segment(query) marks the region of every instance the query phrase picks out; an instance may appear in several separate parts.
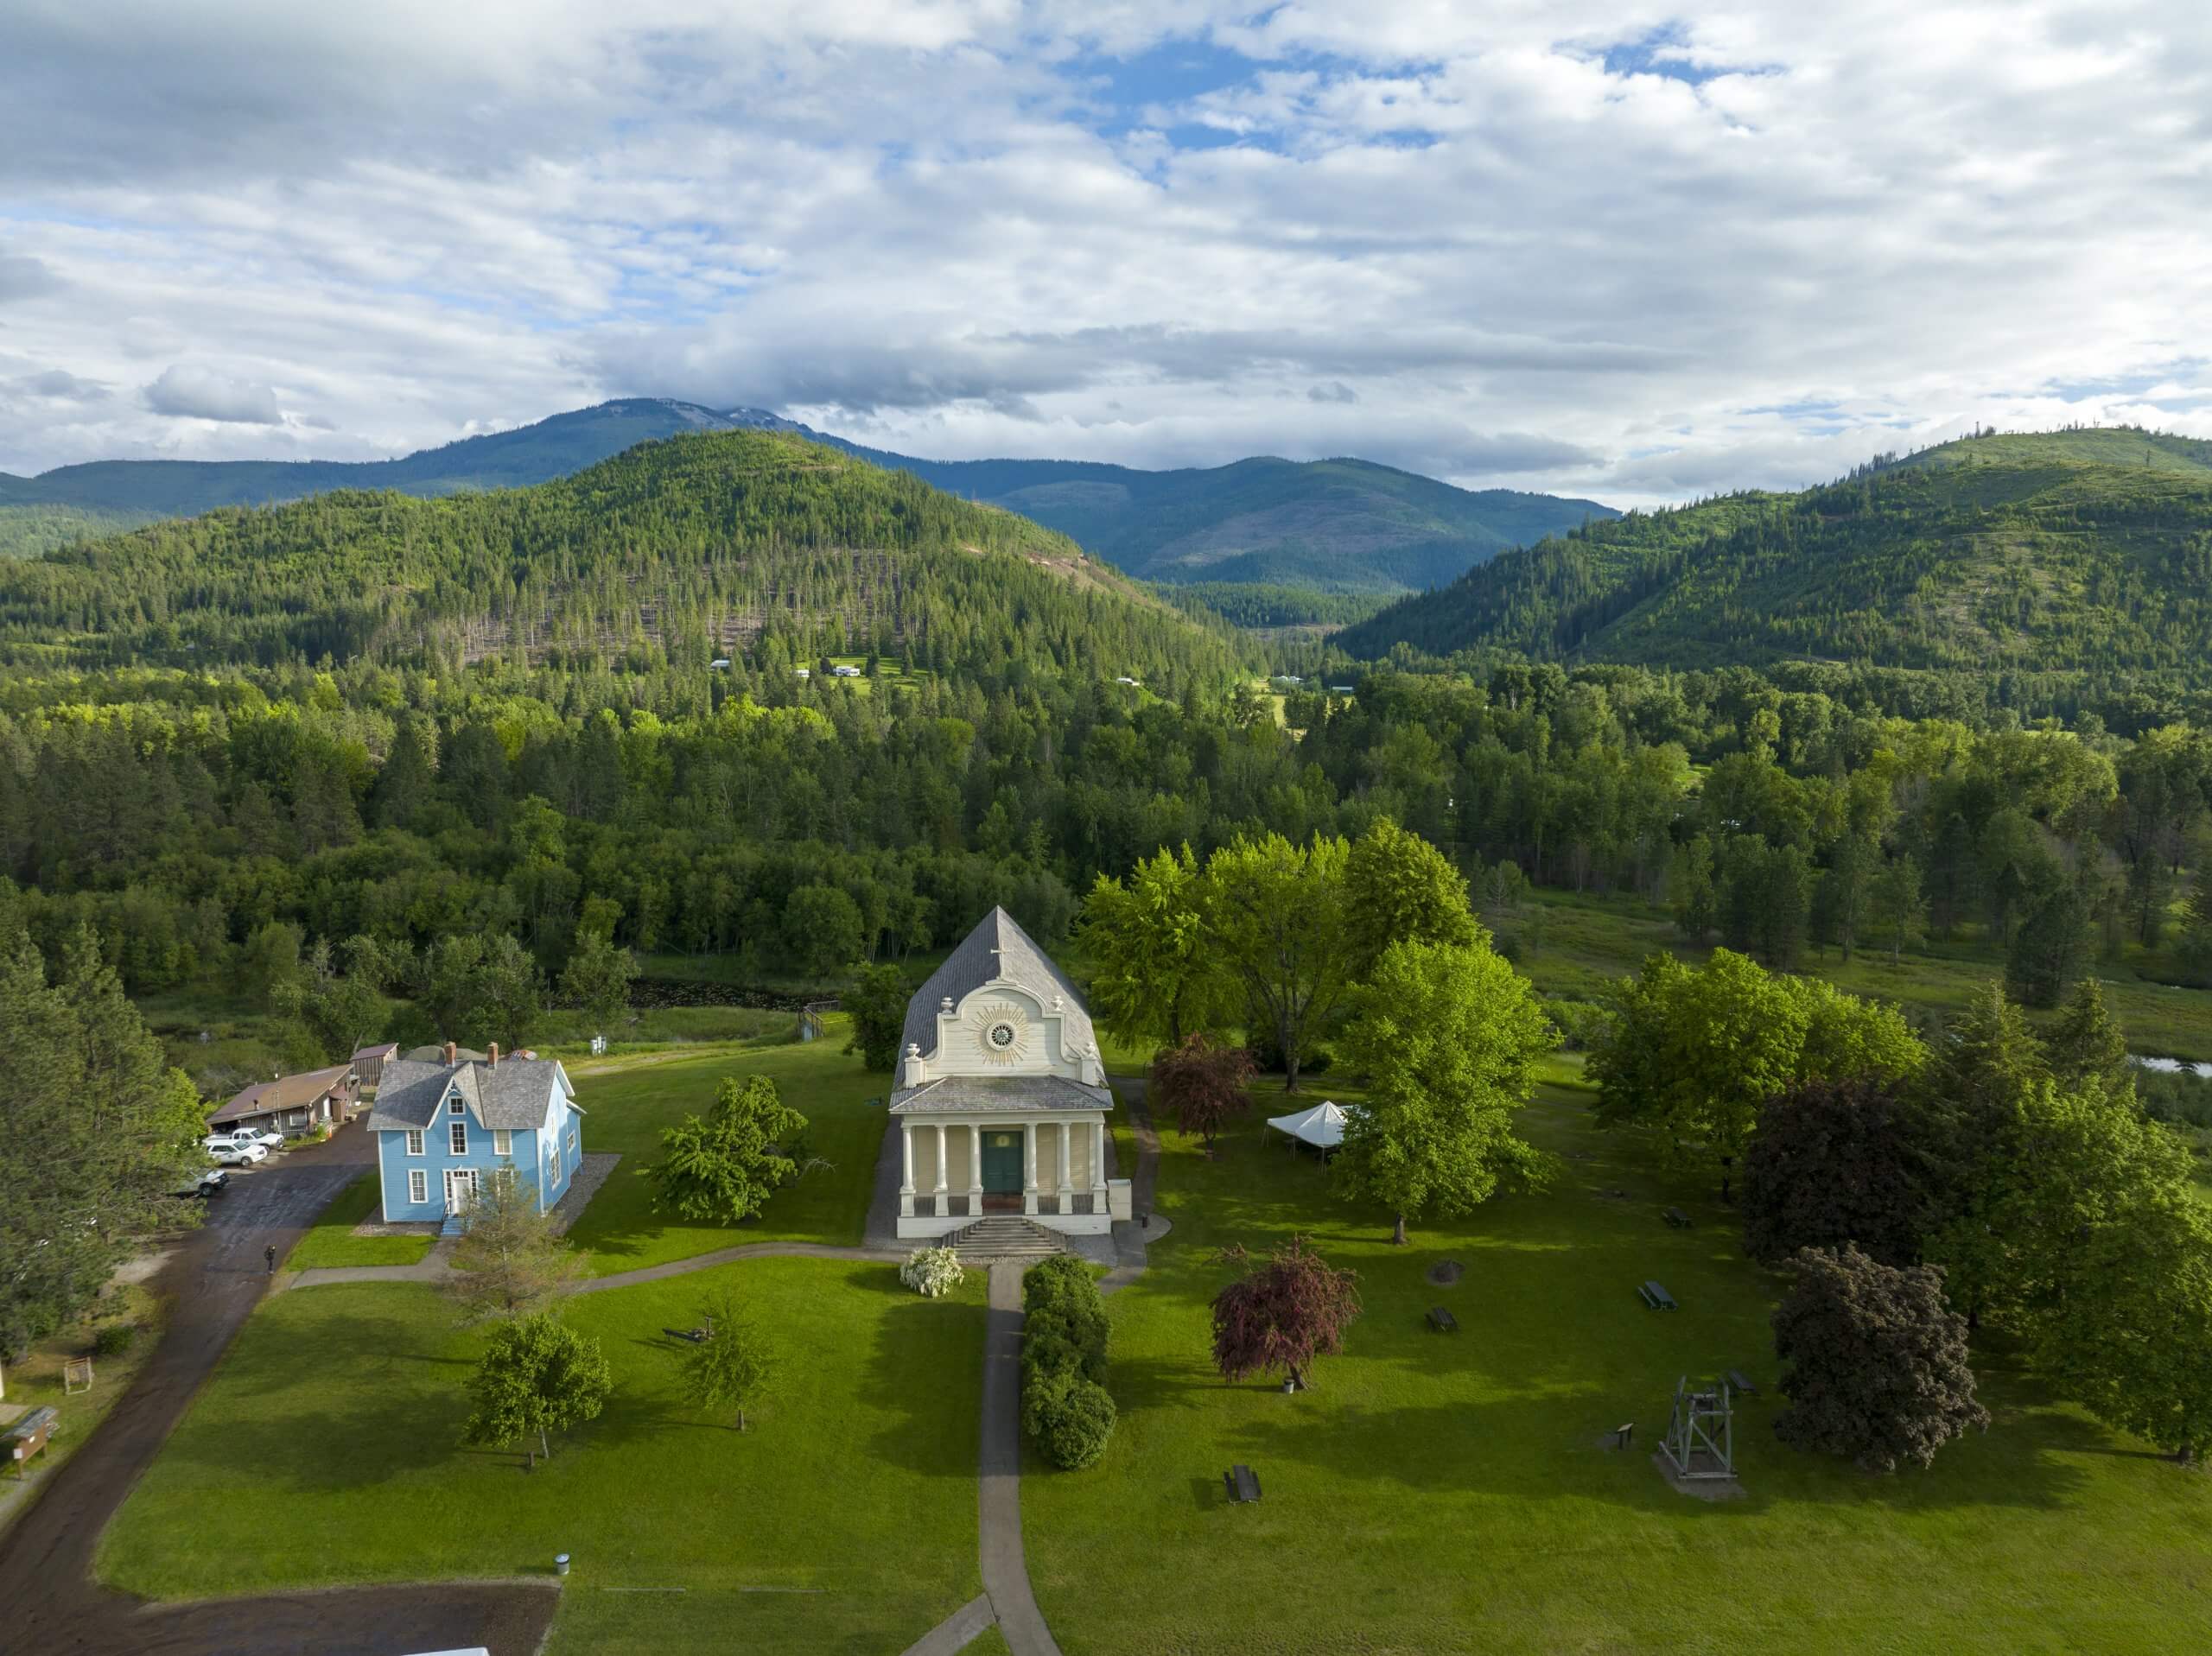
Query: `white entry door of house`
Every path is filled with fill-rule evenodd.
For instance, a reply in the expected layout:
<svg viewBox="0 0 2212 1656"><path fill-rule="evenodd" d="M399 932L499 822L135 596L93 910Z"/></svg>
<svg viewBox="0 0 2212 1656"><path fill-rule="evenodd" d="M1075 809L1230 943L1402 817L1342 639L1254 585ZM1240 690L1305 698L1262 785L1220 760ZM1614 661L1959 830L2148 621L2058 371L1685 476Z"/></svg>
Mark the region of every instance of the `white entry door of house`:
<svg viewBox="0 0 2212 1656"><path fill-rule="evenodd" d="M465 1215L474 1198L477 1188L477 1171L471 1169L449 1169L444 1172L445 1210L448 1215Z"/></svg>

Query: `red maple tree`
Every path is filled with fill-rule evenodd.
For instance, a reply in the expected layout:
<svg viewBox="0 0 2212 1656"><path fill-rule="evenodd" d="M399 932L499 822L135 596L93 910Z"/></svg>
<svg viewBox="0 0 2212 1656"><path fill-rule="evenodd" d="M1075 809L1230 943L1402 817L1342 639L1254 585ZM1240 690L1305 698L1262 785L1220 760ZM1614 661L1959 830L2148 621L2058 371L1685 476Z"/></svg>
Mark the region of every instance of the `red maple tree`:
<svg viewBox="0 0 2212 1656"><path fill-rule="evenodd" d="M1341 1353L1344 1332L1360 1313L1355 1272L1330 1266L1295 1235L1259 1263L1241 1246L1223 1249L1220 1259L1243 1266L1246 1274L1221 1291L1211 1302L1214 1361L1224 1378L1233 1382L1254 1373L1282 1372L1292 1391L1306 1386L1306 1373L1317 1356Z"/></svg>
<svg viewBox="0 0 2212 1656"><path fill-rule="evenodd" d="M1248 1087L1256 1069L1250 1053L1245 1048L1227 1045L1205 1032L1193 1032L1174 1045L1160 1049L1153 1058L1149 1077L1149 1098L1156 1109L1173 1113L1179 1128L1186 1134L1198 1134L1210 1148L1217 1133L1232 1119L1250 1110L1252 1101Z"/></svg>

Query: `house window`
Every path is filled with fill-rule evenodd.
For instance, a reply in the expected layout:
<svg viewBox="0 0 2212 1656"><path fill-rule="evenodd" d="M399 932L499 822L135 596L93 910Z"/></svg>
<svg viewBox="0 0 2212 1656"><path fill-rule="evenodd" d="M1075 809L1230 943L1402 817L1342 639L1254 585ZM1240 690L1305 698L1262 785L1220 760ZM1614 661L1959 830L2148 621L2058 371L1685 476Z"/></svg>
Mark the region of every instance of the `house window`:
<svg viewBox="0 0 2212 1656"><path fill-rule="evenodd" d="M466 1155L467 1152L467 1128L465 1121L454 1121L449 1124L449 1146L451 1153L457 1156Z"/></svg>
<svg viewBox="0 0 2212 1656"><path fill-rule="evenodd" d="M502 1158L509 1157L512 1152L512 1133L510 1130L494 1130L493 1133L494 1153Z"/></svg>
<svg viewBox="0 0 2212 1656"><path fill-rule="evenodd" d="M421 1205L427 1202L427 1173L425 1170L415 1169L410 1171L408 1176L408 1185L409 1201L411 1205Z"/></svg>
<svg viewBox="0 0 2212 1656"><path fill-rule="evenodd" d="M448 1114L454 1116L463 1115L465 1107L462 1099L457 1094L449 1099Z"/></svg>
<svg viewBox="0 0 2212 1656"><path fill-rule="evenodd" d="M413 1157L420 1157L425 1153L425 1136L423 1131L410 1130L405 1133L405 1154Z"/></svg>
<svg viewBox="0 0 2212 1656"><path fill-rule="evenodd" d="M568 1128L567 1139L568 1149L571 1156L577 1152L579 1141L577 1130L573 1124Z"/></svg>

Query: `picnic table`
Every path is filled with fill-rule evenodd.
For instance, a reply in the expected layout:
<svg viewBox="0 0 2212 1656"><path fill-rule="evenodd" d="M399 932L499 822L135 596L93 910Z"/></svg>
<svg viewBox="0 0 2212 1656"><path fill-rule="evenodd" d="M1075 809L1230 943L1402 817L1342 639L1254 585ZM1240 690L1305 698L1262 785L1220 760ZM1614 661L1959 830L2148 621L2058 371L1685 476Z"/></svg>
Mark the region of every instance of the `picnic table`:
<svg viewBox="0 0 2212 1656"><path fill-rule="evenodd" d="M1662 1217L1670 1228L1690 1228L1691 1221L1678 1207L1669 1206L1663 1210Z"/></svg>
<svg viewBox="0 0 2212 1656"><path fill-rule="evenodd" d="M1442 1306L1433 1306L1428 1312L1427 1320L1436 1331L1450 1333L1459 1330L1456 1319L1449 1310Z"/></svg>
<svg viewBox="0 0 2212 1656"><path fill-rule="evenodd" d="M1653 1310L1673 1310L1677 1309L1676 1303L1665 1288L1655 1280L1643 1283L1638 1291L1648 1306Z"/></svg>
<svg viewBox="0 0 2212 1656"><path fill-rule="evenodd" d="M1236 1503L1255 1502L1261 1499L1261 1490L1258 1480L1249 1466L1239 1463L1224 1474L1224 1484L1230 1500Z"/></svg>

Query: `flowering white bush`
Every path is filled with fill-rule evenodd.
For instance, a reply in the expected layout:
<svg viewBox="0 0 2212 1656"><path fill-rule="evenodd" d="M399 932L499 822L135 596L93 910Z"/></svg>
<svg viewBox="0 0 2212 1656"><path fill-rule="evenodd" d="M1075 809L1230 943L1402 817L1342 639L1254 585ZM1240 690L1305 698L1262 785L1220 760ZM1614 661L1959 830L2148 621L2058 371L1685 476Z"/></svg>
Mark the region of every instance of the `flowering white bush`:
<svg viewBox="0 0 2212 1656"><path fill-rule="evenodd" d="M964 1279L964 1270L954 1248L942 1246L915 1248L900 1270L900 1281L926 1297L942 1297Z"/></svg>

